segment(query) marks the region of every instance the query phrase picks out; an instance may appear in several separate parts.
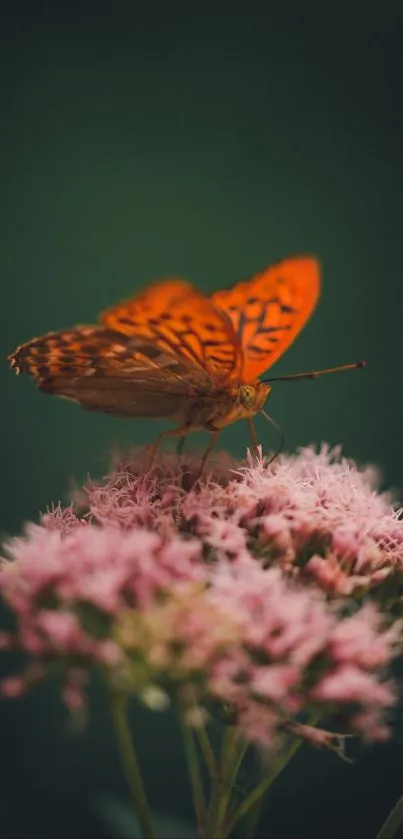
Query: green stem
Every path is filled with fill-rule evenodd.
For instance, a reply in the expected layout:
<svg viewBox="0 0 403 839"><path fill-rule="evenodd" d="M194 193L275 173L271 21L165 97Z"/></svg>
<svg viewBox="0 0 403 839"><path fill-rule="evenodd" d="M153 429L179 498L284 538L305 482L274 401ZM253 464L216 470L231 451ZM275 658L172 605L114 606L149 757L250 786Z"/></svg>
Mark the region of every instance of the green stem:
<svg viewBox="0 0 403 839"><path fill-rule="evenodd" d="M398 800L385 821L377 835L376 839L393 839L397 830L403 821L403 794Z"/></svg>
<svg viewBox="0 0 403 839"><path fill-rule="evenodd" d="M206 809L204 789L200 769L198 754L195 744L194 733L183 718L181 712L179 715L185 751L189 770L192 789L194 805L199 832L204 822Z"/></svg>
<svg viewBox="0 0 403 839"><path fill-rule="evenodd" d="M301 745L303 741L296 738L292 743L289 748L285 750L283 754L279 759L273 769L249 795L235 811L232 815L225 827L225 835L229 835L232 831L237 823L250 811L267 791L278 776L285 768Z"/></svg>
<svg viewBox="0 0 403 839"><path fill-rule="evenodd" d="M220 817L221 811L221 792L222 792L220 780L218 778L212 787L212 792L205 828L203 832L203 839L224 839L224 835L221 831L221 821Z"/></svg>
<svg viewBox="0 0 403 839"><path fill-rule="evenodd" d="M244 831L244 839L253 839L254 836L259 823L262 810L263 798L256 802L254 806L250 809L245 818Z"/></svg>
<svg viewBox="0 0 403 839"><path fill-rule="evenodd" d="M143 839L156 839L149 806L142 780L140 769L130 732L126 712L126 699L121 693L110 692L111 709L126 778Z"/></svg>
<svg viewBox="0 0 403 839"><path fill-rule="evenodd" d="M256 826L259 816L258 805L265 794L272 785L278 776L286 767L303 743L303 738L294 735L289 747L284 749L283 753L279 757L271 772L263 778L261 782L232 814L225 826L226 836L230 834L238 822L249 813L251 813L252 808L256 808L255 821L251 815L251 824L246 826L247 835L246 838L250 835L251 825ZM313 711L307 721L307 725L315 725L319 722L320 716L317 711Z"/></svg>
<svg viewBox="0 0 403 839"><path fill-rule="evenodd" d="M229 795L236 784L235 783L241 764L248 748L248 743L246 742L238 736L238 738L235 744L234 752L229 755L229 760L227 780L226 784Z"/></svg>
<svg viewBox="0 0 403 839"><path fill-rule="evenodd" d="M216 777L212 779L212 795L204 833L205 839L225 839L227 832L224 828L224 821L234 781L241 761L244 753L244 749L239 749L239 733L235 726L225 732L221 754Z"/></svg>
<svg viewBox="0 0 403 839"><path fill-rule="evenodd" d="M205 727L201 726L200 728L196 728L196 734L204 760L208 768L211 779L217 778L217 768L215 756L208 737Z"/></svg>

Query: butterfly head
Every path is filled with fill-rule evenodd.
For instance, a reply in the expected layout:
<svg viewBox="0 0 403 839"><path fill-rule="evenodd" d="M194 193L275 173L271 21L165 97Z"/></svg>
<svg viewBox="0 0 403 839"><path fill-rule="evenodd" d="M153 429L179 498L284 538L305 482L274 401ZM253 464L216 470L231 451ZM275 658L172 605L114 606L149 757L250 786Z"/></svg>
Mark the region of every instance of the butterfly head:
<svg viewBox="0 0 403 839"><path fill-rule="evenodd" d="M245 412L246 416L250 416L258 412L262 409L271 390L270 386L262 382L258 382L255 384L244 384L239 386L237 395L239 404L241 405Z"/></svg>

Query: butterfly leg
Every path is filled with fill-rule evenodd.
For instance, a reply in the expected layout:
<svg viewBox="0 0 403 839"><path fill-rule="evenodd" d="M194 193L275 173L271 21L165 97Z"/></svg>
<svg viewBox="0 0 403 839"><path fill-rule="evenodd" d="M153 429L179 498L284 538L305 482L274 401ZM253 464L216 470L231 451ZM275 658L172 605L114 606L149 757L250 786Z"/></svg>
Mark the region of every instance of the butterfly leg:
<svg viewBox="0 0 403 839"><path fill-rule="evenodd" d="M215 445L219 435L222 429L212 429L212 435L208 446L202 458L200 466L199 477L203 474L204 467L208 457Z"/></svg>
<svg viewBox="0 0 403 839"><path fill-rule="evenodd" d="M192 430L192 424L185 424L185 425L167 432L161 432L157 437L151 449L149 461L147 467L147 471L149 471L153 464L157 451L162 440L176 437L185 438L188 432ZM181 442L181 439L179 442L178 449Z"/></svg>
<svg viewBox="0 0 403 839"><path fill-rule="evenodd" d="M176 448L176 452L179 457L183 452L186 441L186 435L182 435L179 439Z"/></svg>
<svg viewBox="0 0 403 839"><path fill-rule="evenodd" d="M273 418L262 409L261 412L266 419L274 426L281 436L281 440L279 446L275 452L267 462L266 466L270 465L282 451L285 441L285 435L283 430L273 419Z"/></svg>
<svg viewBox="0 0 403 839"><path fill-rule="evenodd" d="M248 420L249 427L252 440L252 443L255 456L258 457L259 455L259 445L253 420L250 416Z"/></svg>

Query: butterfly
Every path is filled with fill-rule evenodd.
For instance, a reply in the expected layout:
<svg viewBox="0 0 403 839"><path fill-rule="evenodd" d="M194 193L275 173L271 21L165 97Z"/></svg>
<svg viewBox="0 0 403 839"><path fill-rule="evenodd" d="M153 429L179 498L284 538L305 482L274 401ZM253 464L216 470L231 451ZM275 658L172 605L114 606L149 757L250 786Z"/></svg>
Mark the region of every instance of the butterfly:
<svg viewBox="0 0 403 839"><path fill-rule="evenodd" d="M314 310L320 293L320 268L317 259L311 256L296 256L271 265L248 279L206 296L180 277L154 282L137 295L106 310L99 316L99 325L84 326L48 333L21 345L8 358L16 373L29 372L40 390L74 400L85 409L130 417L169 418L179 423L175 429L160 433L152 450L154 455L161 438L182 437L197 429L207 429L213 434L203 464L223 427L242 418L249 421L254 450L259 446L252 418L259 412L274 422L263 409L271 390L270 380L258 379L290 346ZM314 377L330 370L299 374L282 378ZM348 369L364 365L360 363L331 369Z"/></svg>

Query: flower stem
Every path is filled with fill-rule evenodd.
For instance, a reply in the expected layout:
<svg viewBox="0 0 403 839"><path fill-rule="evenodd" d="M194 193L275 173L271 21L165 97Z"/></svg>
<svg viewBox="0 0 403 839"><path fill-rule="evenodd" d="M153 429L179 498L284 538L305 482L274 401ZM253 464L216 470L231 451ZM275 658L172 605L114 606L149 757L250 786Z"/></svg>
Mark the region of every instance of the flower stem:
<svg viewBox="0 0 403 839"><path fill-rule="evenodd" d="M399 827L403 821L403 794L398 800L386 819L377 835L376 839L393 839Z"/></svg>
<svg viewBox="0 0 403 839"><path fill-rule="evenodd" d="M217 775L217 768L215 756L206 731L205 727L203 726L196 729L196 735L198 739L201 752L209 772L211 779L215 779Z"/></svg>
<svg viewBox="0 0 403 839"><path fill-rule="evenodd" d="M244 839L253 839L260 820L262 809L263 799L263 795L248 812L245 818L244 831Z"/></svg>
<svg viewBox="0 0 403 839"><path fill-rule="evenodd" d="M227 798L227 803L228 803L231 792L234 787L237 776L242 762L248 748L248 743L241 739L238 731L238 737L234 744L234 750L228 756L228 764L226 780L226 786L228 795Z"/></svg>
<svg viewBox="0 0 403 839"><path fill-rule="evenodd" d="M199 831L200 831L204 822L206 806L205 805L205 796L197 750L195 743L195 734L183 718L183 714L179 713L179 717L186 756L189 769L194 805Z"/></svg>
<svg viewBox="0 0 403 839"><path fill-rule="evenodd" d="M110 695L111 709L123 765L134 808L140 827L143 839L156 839L149 806L144 787L137 757L133 743L126 713L126 699L122 694L111 691Z"/></svg>
<svg viewBox="0 0 403 839"><path fill-rule="evenodd" d="M267 791L281 772L288 764L303 742L296 738L291 744L288 749L285 750L276 763L271 772L266 776L262 780L235 811L225 826L225 835L229 835L237 824L257 803Z"/></svg>
<svg viewBox="0 0 403 839"><path fill-rule="evenodd" d="M212 779L212 794L206 822L204 835L205 839L224 839L228 834L224 827L224 822L232 789L245 749L239 747L239 733L236 727L231 727L225 733L216 777Z"/></svg>

